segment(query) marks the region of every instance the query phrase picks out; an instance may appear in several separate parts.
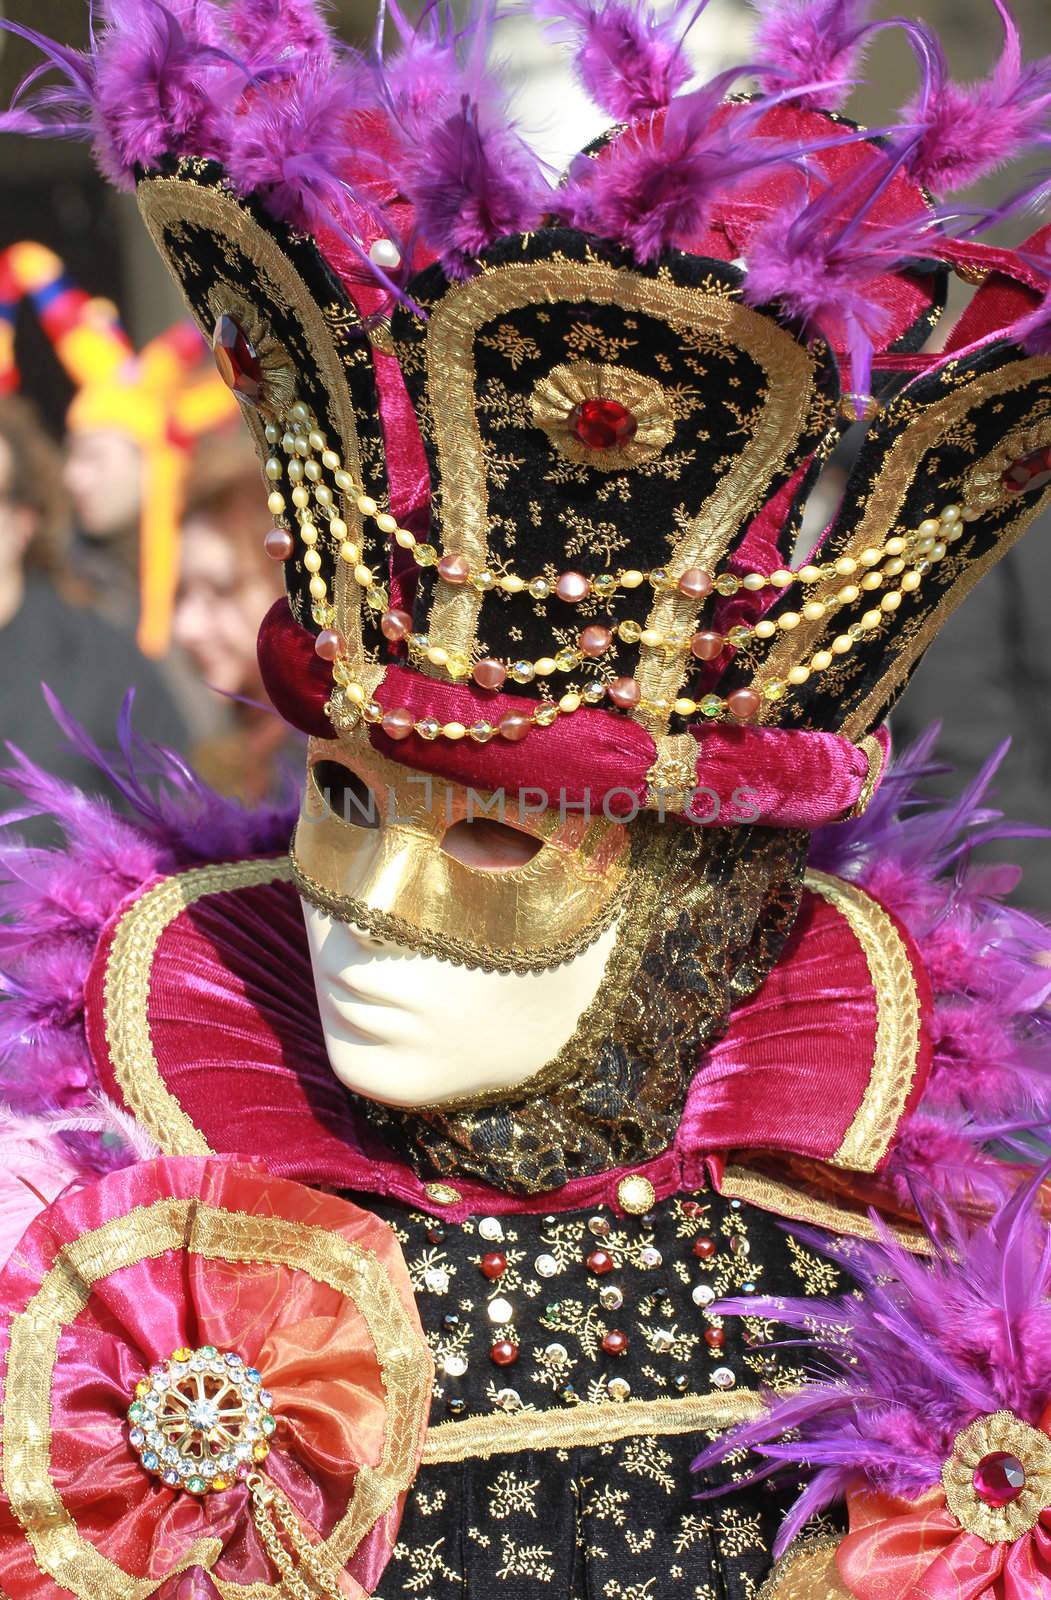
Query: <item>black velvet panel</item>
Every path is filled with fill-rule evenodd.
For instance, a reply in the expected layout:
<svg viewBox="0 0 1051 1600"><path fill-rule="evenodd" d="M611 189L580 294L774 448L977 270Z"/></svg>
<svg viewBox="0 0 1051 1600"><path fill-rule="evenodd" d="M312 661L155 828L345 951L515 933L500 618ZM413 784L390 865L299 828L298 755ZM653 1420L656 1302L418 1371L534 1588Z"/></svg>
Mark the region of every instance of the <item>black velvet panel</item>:
<svg viewBox="0 0 1051 1600"><path fill-rule="evenodd" d="M1008 341L998 341L906 386L871 425L832 528L815 559L829 560L855 548L861 518L896 493L903 433L921 430L931 409L985 375L994 375L994 391L976 396L957 419L937 429L908 472L903 501L892 522L883 517L876 545L892 534L906 535L949 504L965 505L975 468L1012 438L1029 441L1019 451L1025 454L1035 440L1051 440L1051 361L1035 362ZM837 730L853 718L851 733L856 737L883 721L939 627L993 562L1051 499L1051 487L1038 481L1033 489L1005 497L966 524L964 535L924 576L922 583L876 631L864 633L849 652L779 702L775 721L782 725ZM890 584L831 615L816 638L808 636L803 659L846 630L894 584ZM719 683L720 692L751 679L758 652L735 664ZM791 589L769 615L800 606L800 592ZM865 704L867 711L859 728L857 712Z"/></svg>
<svg viewBox="0 0 1051 1600"><path fill-rule="evenodd" d="M593 576L632 567L645 571L666 564L684 529L698 514L771 411L781 411L788 397L765 367L794 336L772 317L760 360L746 349L729 321L717 331L691 326L641 306L636 280L673 283L725 303L738 301L741 273L727 263L670 252L653 268L640 268L626 251L567 230L548 230L502 243L483 257L481 285L499 282L503 269L549 265L567 287L537 285L534 302L509 311L495 310L475 327L461 371L437 368L426 324L399 310L392 322L397 348L424 435L432 476L432 543L440 550L463 517L450 511L449 477L461 470L465 453L478 448L465 431L439 454L436 411L448 409L454 383L468 384L483 456L490 569L553 580L568 568ZM628 393L636 375L655 386L672 421L671 435L652 458L611 471L605 451L592 451L594 464L570 459L534 417L532 396L553 371L579 363L624 373ZM643 625L655 597L650 585L618 593L612 605L594 594L578 605L491 592L482 603L477 654L531 660L575 643L580 628L591 620L609 626L629 618ZM757 511L835 432L836 367L825 348L813 350L815 393L801 432L789 442L773 474L753 479L735 507L736 524L728 545L732 551ZM410 284L411 295L434 317L463 302L466 294L434 267ZM623 291L614 305L590 298L581 289L581 267L610 266L623 276ZM618 644L586 678L635 673L638 646ZM413 616L423 631L438 582L433 568L421 574ZM535 698L536 682L519 691Z"/></svg>

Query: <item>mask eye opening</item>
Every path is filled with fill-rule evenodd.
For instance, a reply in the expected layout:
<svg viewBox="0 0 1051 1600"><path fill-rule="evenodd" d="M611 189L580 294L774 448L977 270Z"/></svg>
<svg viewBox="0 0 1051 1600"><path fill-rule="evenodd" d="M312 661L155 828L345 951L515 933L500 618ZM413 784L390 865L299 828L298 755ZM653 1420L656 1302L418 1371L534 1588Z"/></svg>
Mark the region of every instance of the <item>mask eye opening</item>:
<svg viewBox="0 0 1051 1600"><path fill-rule="evenodd" d="M473 817L457 821L447 828L442 838L440 848L453 859L475 870L497 873L517 871L528 865L544 847L544 841L515 827L488 817Z"/></svg>
<svg viewBox="0 0 1051 1600"><path fill-rule="evenodd" d="M380 804L374 792L367 783L349 768L336 761L321 760L310 768L310 780L325 809L348 826L367 829L377 829L380 824Z"/></svg>

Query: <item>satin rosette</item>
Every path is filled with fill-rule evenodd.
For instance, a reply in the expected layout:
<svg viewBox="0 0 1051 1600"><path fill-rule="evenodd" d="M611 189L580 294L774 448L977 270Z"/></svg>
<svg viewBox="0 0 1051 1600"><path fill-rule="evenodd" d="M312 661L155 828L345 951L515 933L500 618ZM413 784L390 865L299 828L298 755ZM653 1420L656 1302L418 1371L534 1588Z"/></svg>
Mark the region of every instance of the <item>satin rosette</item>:
<svg viewBox="0 0 1051 1600"><path fill-rule="evenodd" d="M839 1545L835 1562L853 1600L1051 1600L1051 1439L1046 1431L1051 1412L1045 1413L1038 1429L1004 1410L978 1418L956 1437L952 1454L942 1471L942 1486L914 1500L860 1491L849 1496L850 1532Z"/></svg>
<svg viewBox="0 0 1051 1600"><path fill-rule="evenodd" d="M417 1470L434 1374L399 1245L385 1223L341 1200L227 1160L178 1158L138 1164L55 1203L31 1225L0 1278L4 1380L0 1590L10 1600L76 1595L81 1600L144 1600L150 1596L261 1600L330 1592L313 1568L338 1596L372 1594L394 1544L404 1498ZM243 1387L250 1401L263 1385L266 1442L229 1447L230 1472L207 1486L176 1483L180 1464L168 1438L153 1472L144 1465L156 1419L154 1393L179 1361L185 1364L188 1407L182 1438L226 1438L214 1428L216 1413L237 1391L217 1374L221 1362L254 1376ZM247 1404L249 1438L256 1436L260 1408ZM298 1563L288 1577L289 1547Z"/></svg>

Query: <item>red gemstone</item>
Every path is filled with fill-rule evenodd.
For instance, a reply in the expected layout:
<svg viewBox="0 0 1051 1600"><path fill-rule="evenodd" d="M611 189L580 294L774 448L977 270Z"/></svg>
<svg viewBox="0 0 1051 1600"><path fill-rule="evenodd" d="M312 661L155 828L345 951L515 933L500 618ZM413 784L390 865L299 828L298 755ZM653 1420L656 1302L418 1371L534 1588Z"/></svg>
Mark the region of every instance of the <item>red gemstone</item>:
<svg viewBox="0 0 1051 1600"><path fill-rule="evenodd" d="M228 314L221 314L216 322L213 334L213 354L220 376L230 389L254 406L259 404L263 394L264 382L262 366L246 334L233 317Z"/></svg>
<svg viewBox="0 0 1051 1600"><path fill-rule="evenodd" d="M507 1266L507 1260L505 1254L498 1252L492 1252L481 1258L480 1269L484 1276L490 1280L498 1278L503 1274Z"/></svg>
<svg viewBox="0 0 1051 1600"><path fill-rule="evenodd" d="M604 1275L613 1270L615 1263L608 1251L597 1249L587 1256L587 1266L592 1273L598 1276Z"/></svg>
<svg viewBox="0 0 1051 1600"><path fill-rule="evenodd" d="M725 1343L725 1331L719 1327L708 1327L705 1331L704 1338L708 1347L713 1350L721 1350Z"/></svg>
<svg viewBox="0 0 1051 1600"><path fill-rule="evenodd" d="M999 1509L1015 1501L1026 1485L1026 1474L1023 1465L1015 1456L1004 1452L995 1452L985 1456L978 1464L973 1475L973 1484L976 1493L981 1500L992 1508Z"/></svg>
<svg viewBox="0 0 1051 1600"><path fill-rule="evenodd" d="M494 1364L503 1367L512 1365L518 1360L518 1347L509 1340L499 1340L492 1345L490 1351L490 1358Z"/></svg>
<svg viewBox="0 0 1051 1600"><path fill-rule="evenodd" d="M629 1344L628 1336L622 1331L615 1329L607 1333L601 1341L603 1351L608 1355L619 1356L626 1354Z"/></svg>
<svg viewBox="0 0 1051 1600"><path fill-rule="evenodd" d="M694 1240L692 1248L694 1254L698 1259L705 1260L709 1259L715 1254L717 1246L715 1239L710 1236L700 1236Z"/></svg>
<svg viewBox="0 0 1051 1600"><path fill-rule="evenodd" d="M638 426L637 420L629 409L617 401L591 397L573 409L569 419L570 430L580 442L595 450L606 450L626 444L634 437Z"/></svg>

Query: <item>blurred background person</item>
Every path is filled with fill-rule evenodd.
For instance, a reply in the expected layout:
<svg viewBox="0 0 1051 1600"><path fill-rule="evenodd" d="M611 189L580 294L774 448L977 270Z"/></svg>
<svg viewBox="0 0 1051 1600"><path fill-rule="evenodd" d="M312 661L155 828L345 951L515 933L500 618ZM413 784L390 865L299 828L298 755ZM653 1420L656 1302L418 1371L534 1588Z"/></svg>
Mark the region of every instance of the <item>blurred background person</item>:
<svg viewBox="0 0 1051 1600"><path fill-rule="evenodd" d="M89 734L105 748L113 743L116 712L129 686L136 689L136 723L148 737L178 746L185 744L186 726L156 664L143 657L131 636L101 619L88 608L71 602L68 578L69 523L60 452L29 403L17 395L0 396L0 731L30 758L55 775L95 787L97 771L68 748L42 697L40 685L45 682Z"/></svg>
<svg viewBox="0 0 1051 1600"><path fill-rule="evenodd" d="M264 614L284 592L282 566L265 555L264 540L272 525L262 492L259 461L246 430L233 436L219 435L203 438L190 460L180 538L180 572L173 619L173 639L210 689L226 698L225 728L213 737L196 742L190 753L194 766L206 782L245 801L257 802L272 794L284 775L283 757L291 754L288 726L269 708L259 673L254 640ZM288 766L300 766L303 750L297 750Z"/></svg>

